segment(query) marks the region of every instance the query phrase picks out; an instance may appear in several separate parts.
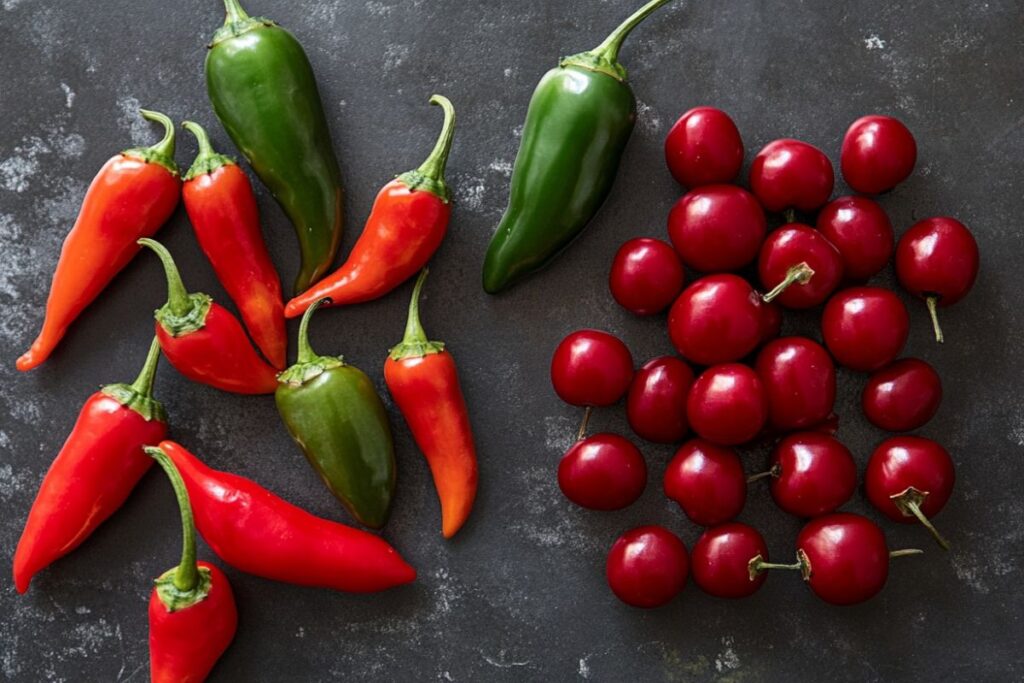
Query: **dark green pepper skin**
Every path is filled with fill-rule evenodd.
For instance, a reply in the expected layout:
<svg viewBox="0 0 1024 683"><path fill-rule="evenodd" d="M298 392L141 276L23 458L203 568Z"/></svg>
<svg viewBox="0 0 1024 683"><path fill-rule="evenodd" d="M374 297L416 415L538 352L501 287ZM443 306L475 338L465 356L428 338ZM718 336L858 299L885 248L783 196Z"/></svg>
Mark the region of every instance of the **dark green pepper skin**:
<svg viewBox="0 0 1024 683"><path fill-rule="evenodd" d="M342 230L343 195L340 172L312 68L302 46L289 32L268 20L248 17L235 0L226 0L227 21L215 35L205 61L208 94L216 114L233 141L293 223L301 249L301 266L294 286L298 295L329 271L339 246Z"/></svg>
<svg viewBox="0 0 1024 683"><path fill-rule="evenodd" d="M338 357L316 356L309 347L307 335L308 319L320 304L316 303L307 310L299 331L299 361L280 375L275 400L284 424L307 458L332 493L360 523L379 530L386 523L395 487L396 472L393 442L386 410L371 380L361 370L345 363Z"/></svg>
<svg viewBox="0 0 1024 683"><path fill-rule="evenodd" d="M487 251L483 269L483 288L489 293L496 294L548 264L576 238L596 214L611 190L623 153L636 121L636 102L623 68L617 63L617 53L623 39L634 26L668 0L651 0L612 33L604 43L591 51L563 59L560 65L545 74L536 88L530 103L512 175L508 206Z"/></svg>

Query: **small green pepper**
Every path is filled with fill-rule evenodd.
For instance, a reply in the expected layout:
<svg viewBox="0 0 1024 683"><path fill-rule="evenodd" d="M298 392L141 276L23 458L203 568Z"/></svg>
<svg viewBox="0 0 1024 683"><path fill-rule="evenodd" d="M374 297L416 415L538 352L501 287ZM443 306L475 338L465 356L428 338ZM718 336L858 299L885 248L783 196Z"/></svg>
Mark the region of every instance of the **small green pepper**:
<svg viewBox="0 0 1024 683"><path fill-rule="evenodd" d="M278 410L289 432L332 493L360 523L373 528L381 528L387 520L396 480L393 442L386 411L371 380L361 370L345 363L341 357L318 356L311 348L308 339L308 323L315 310L328 299L324 299L311 306L304 314L299 330L297 362L279 375L279 385L274 396Z"/></svg>

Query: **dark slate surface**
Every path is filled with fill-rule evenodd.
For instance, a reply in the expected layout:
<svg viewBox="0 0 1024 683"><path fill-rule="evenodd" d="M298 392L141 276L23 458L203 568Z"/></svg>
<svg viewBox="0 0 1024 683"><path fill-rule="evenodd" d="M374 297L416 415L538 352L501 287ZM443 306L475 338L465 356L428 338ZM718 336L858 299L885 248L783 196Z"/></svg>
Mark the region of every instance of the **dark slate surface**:
<svg viewBox="0 0 1024 683"><path fill-rule="evenodd" d="M473 519L453 543L443 542L431 480L404 424L392 410L401 473L394 514L385 534L421 572L418 583L382 595L352 596L272 584L228 569L241 608L239 635L215 673L215 680L735 680L964 678L1005 680L1022 677L1020 564L1024 514L1019 493L1024 425L1020 312L1024 101L1022 11L1017 0L963 3L912 1L673 3L639 29L622 53L638 97L639 121L613 194L587 235L551 269L502 298L487 298L478 286L485 245L503 209L520 126L533 85L560 55L594 46L637 3L529 0L399 0L300 2L249 1L249 10L275 17L302 40L317 71L348 190L346 250L352 245L377 189L394 174L418 164L434 140L441 114L425 102L433 91L449 95L460 112L449 176L457 202L449 237L435 260L423 309L430 336L447 340L460 364L479 445L482 486ZM860 607L836 610L817 601L794 575L773 576L758 595L741 603L710 599L692 585L669 607L645 613L622 606L604 585L604 553L619 533L639 523L665 523L691 544L699 533L661 493L658 481L671 448L644 446L653 480L641 502L614 515L576 510L558 493L553 472L580 415L554 398L546 373L551 350L564 333L595 325L624 336L639 361L670 350L662 319L638 320L613 305L604 281L616 245L637 234L664 237L664 215L679 193L660 160L663 136L681 111L703 103L730 111L743 132L749 155L773 137L798 136L837 155L842 132L856 116L874 111L897 114L917 133L921 159L912 179L883 201L901 231L916 218L946 212L972 225L982 248L982 274L971 297L943 315L948 344L940 348L930 340L924 307L911 302L914 331L906 353L932 361L944 377L947 397L936 419L922 431L950 448L960 468L955 497L937 521L955 545L947 556L919 528L886 526L892 546L924 546L927 556L899 561L882 596ZM85 399L100 384L134 377L152 332L149 314L165 297L157 261L146 254L133 262L74 328L51 361L31 374L17 374L12 364L35 335L57 253L91 177L114 150L153 141L156 131L135 114L140 105L206 123L219 147L232 152L206 101L202 72L204 43L223 17L215 1L106 0L101 3L3 0L0 21L4 73L0 87L0 263L1 555L10 558L37 485ZM18 597L6 579L0 592L0 671L6 680L143 680L147 677L146 602L151 579L177 561L179 531L173 499L163 477L151 473L121 512L78 551L41 575L26 596ZM164 365L157 380L177 437L215 466L248 475L322 516L346 519L288 439L269 398L243 398L188 383ZM314 325L314 344L368 370L379 383L384 351L401 336L409 285L379 302L323 314ZM160 235L178 257L188 284L227 302L180 211ZM775 510L765 490L756 489L741 518L764 530L775 558L788 557L800 523ZM840 373L841 435L862 463L880 437L858 414L860 376ZM298 257L290 227L263 188L258 188L267 239L286 283L294 276ZM621 408L596 414L594 428L626 431ZM814 314L788 316L785 330L817 335ZM177 159L187 166L196 148L185 135ZM763 449L746 454L751 470L762 464ZM849 508L876 516L858 499Z"/></svg>

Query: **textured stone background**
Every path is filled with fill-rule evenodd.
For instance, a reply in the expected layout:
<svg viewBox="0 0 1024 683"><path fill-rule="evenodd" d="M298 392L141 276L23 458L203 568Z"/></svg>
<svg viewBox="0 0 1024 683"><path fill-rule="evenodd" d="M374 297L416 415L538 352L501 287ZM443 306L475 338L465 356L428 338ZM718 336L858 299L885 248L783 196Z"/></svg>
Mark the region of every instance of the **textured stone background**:
<svg viewBox="0 0 1024 683"><path fill-rule="evenodd" d="M447 340L458 359L478 438L482 484L474 518L454 542L444 543L429 475L400 418L392 412L401 471L393 518L384 533L421 572L417 584L376 596L352 596L278 585L228 570L240 606L240 633L213 676L217 680L713 680L977 678L1002 681L1023 677L1020 570L1024 515L1019 489L1024 428L1020 297L1024 160L1024 18L1019 0L673 3L643 25L622 51L638 98L639 120L614 192L588 233L555 266L502 298L487 298L478 285L482 253L504 206L517 137L533 85L560 55L592 47L638 2L619 0L400 0L297 2L248 1L248 9L277 19L303 41L318 75L348 190L346 250L353 244L377 189L393 175L418 164L431 146L442 118L425 103L432 91L448 95L458 108L459 126L448 174L457 202L449 237L434 262L422 311L431 337ZM620 605L603 583L604 554L618 533L639 523L665 523L691 544L699 533L660 492L660 475L672 448L644 446L653 481L639 504L616 514L589 513L572 507L558 492L553 470L580 417L552 395L546 370L551 350L564 333L586 325L622 334L638 361L670 350L662 319L637 320L614 305L604 282L616 245L633 235L665 236L664 217L679 193L660 159L663 136L681 111L701 103L724 107L740 125L750 155L773 137L795 136L821 146L836 160L842 132L857 115L876 111L900 116L918 136L918 171L884 202L900 231L918 217L947 212L972 225L982 249L982 273L971 297L943 314L947 345L931 342L924 306L911 302L914 331L906 353L930 360L943 374L947 397L936 419L921 432L946 444L959 465L956 495L936 521L955 545L944 555L920 528L886 526L892 546L920 545L927 556L899 561L882 596L858 608L834 609L817 601L793 575L773 576L758 595L741 603L711 599L691 585L671 606L645 613ZM0 10L0 359L0 505L0 556L10 558L36 487L88 394L100 384L134 377L152 333L150 313L165 297L157 260L143 253L84 315L51 361L32 374L17 374L12 365L37 331L58 249L93 174L115 150L155 141L156 129L135 115L140 105L201 121L223 151L233 151L207 105L202 74L204 43L223 19L215 0L3 1ZM162 475L150 474L122 510L78 551L39 576L27 596L18 597L7 579L0 589L0 676L8 680L143 680L147 677L146 602L151 579L177 561L179 531L173 499ZM346 519L289 440L269 398L243 398L188 383L164 365L157 381L177 438L215 466L248 475L320 515ZM384 353L401 335L410 286L378 302L323 314L314 325L314 344L379 376ZM177 256L188 285L226 301L180 210L160 236ZM764 531L775 558L788 557L800 523L776 510L764 489L755 489L741 518ZM840 374L841 437L863 462L881 436L859 414L860 375ZM289 225L262 187L258 188L267 239L286 283L295 275L298 254ZM627 432L620 408L595 414L594 428ZM787 317L785 330L817 336L814 314ZM186 134L177 158L186 167L196 149ZM751 470L763 464L763 449L745 454ZM849 508L879 518L858 499Z"/></svg>

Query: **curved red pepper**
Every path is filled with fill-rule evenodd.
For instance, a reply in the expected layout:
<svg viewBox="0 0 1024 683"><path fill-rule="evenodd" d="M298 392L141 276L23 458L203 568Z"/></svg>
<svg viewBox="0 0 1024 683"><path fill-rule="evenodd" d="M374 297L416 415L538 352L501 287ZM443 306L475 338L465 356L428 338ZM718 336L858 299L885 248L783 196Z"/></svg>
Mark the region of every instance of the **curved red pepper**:
<svg viewBox="0 0 1024 683"><path fill-rule="evenodd" d="M204 293L187 293L170 253L159 243L150 239L141 239L139 243L155 251L163 264L168 284L168 302L156 312L156 335L164 354L173 367L189 379L226 391L245 394L272 394L277 388L276 370L262 359L251 345L240 322L228 311L214 302Z"/></svg>
<svg viewBox="0 0 1024 683"><path fill-rule="evenodd" d="M173 157L175 144L173 124L169 118L157 112L140 110L144 118L164 124L165 138L151 147L126 150L107 161L90 184L74 226L65 239L51 285L42 329L30 348L16 362L17 369L23 371L35 368L48 358L78 316L139 251L137 239L154 235L172 214L178 202L181 183Z"/></svg>
<svg viewBox="0 0 1024 683"><path fill-rule="evenodd" d="M375 535L332 521L317 517L287 502L249 479L209 468L183 447L172 441L164 441L159 446L176 465L188 489L198 530L211 549L226 562L244 572L281 582L353 592L376 592L410 582L416 578L416 572L387 542Z"/></svg>
<svg viewBox="0 0 1024 683"><path fill-rule="evenodd" d="M409 425L416 442L426 458L432 473L442 509L442 531L445 538L451 538L466 521L473 505L478 483L478 469L472 432L454 361L441 342L428 340L421 325L418 310L418 300L427 272L425 268L417 280L411 299L404 340L392 350L384 365L384 377L390 393Z"/></svg>
<svg viewBox="0 0 1024 683"><path fill-rule="evenodd" d="M286 360L286 334L280 281L264 242L260 229L257 203L247 176L229 157L216 153L211 146L206 132L196 123L185 121L182 125L198 139L199 153L185 176L182 194L185 207L200 246L210 262L219 280L237 307L255 343L273 366L283 370Z"/></svg>
<svg viewBox="0 0 1024 683"><path fill-rule="evenodd" d="M287 318L301 316L310 305L324 298L332 300L325 306L337 306L369 301L385 295L423 268L440 245L446 233L451 211L449 191L444 179L444 170L454 134L455 114L450 101L439 95L432 95L430 102L441 106L445 114L443 128L432 152L417 170L404 173L386 185L378 194L363 231L345 263L333 273L290 301L284 310Z"/></svg>
<svg viewBox="0 0 1024 683"><path fill-rule="evenodd" d="M25 592L35 574L82 543L99 526L121 506L153 462L142 451L143 446L158 443L167 435L166 417L162 405L152 398L152 387L160 352L155 338L144 366L134 384L111 384L92 395L85 403L70 435L45 476L30 511L14 556L13 573L16 589L20 594Z"/></svg>

